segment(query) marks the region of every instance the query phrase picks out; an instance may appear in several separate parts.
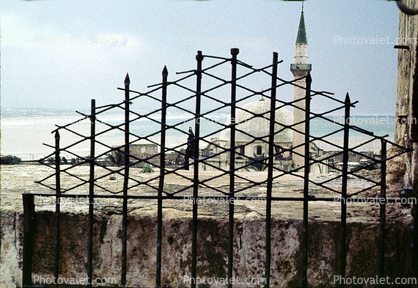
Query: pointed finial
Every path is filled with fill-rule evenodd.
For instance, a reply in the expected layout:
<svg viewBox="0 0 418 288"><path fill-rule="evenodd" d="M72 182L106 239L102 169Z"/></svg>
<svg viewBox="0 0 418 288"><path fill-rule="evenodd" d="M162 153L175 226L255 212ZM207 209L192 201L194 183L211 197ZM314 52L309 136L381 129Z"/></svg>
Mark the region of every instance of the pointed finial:
<svg viewBox="0 0 418 288"><path fill-rule="evenodd" d="M349 98L349 93L346 94L345 102L346 104L351 103L350 96Z"/></svg>
<svg viewBox="0 0 418 288"><path fill-rule="evenodd" d="M304 3L302 1L302 14L303 12L304 4L303 6Z"/></svg>
<svg viewBox="0 0 418 288"><path fill-rule="evenodd" d="M130 84L130 79L128 73L127 73L125 78L124 83L126 86Z"/></svg>
<svg viewBox="0 0 418 288"><path fill-rule="evenodd" d="M164 66L162 73L163 77L167 77L168 75L168 70L166 66Z"/></svg>
<svg viewBox="0 0 418 288"><path fill-rule="evenodd" d="M309 83L309 85L312 81L312 77L310 71L308 71L308 73L306 77L306 83Z"/></svg>
<svg viewBox="0 0 418 288"><path fill-rule="evenodd" d="M56 131L54 136L56 140L59 140L60 139L60 135L58 131L59 130Z"/></svg>

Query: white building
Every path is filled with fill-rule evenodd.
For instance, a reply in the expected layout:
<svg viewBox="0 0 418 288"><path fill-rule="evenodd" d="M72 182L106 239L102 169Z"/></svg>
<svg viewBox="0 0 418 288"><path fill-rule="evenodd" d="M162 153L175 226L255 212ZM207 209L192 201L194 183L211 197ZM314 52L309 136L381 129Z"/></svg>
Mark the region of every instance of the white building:
<svg viewBox="0 0 418 288"><path fill-rule="evenodd" d="M270 102L262 99L249 103L241 107L237 107L236 114L236 128L235 145L237 148L235 155L235 167L238 168L252 162L250 158L255 159L259 157L268 157L268 139L270 123ZM304 135L304 124L300 124L295 127L300 133L287 129L276 123L275 126L274 147L275 151L274 166L285 171L294 168L302 167L304 164L304 145L300 145L305 142ZM221 133L219 138L212 138L212 142L208 146L201 150L200 157L207 158L201 165L200 169L204 170L229 169L229 153L224 153L214 157L215 155L224 151L224 148L230 148L230 129L225 129ZM295 64L291 64L290 69L296 79L307 75L311 69L311 64L308 64L308 48L303 11L302 9L295 47ZM303 100L297 102L293 115L288 109L283 107L276 110L275 117L275 121L284 125L290 125L293 123L298 123L305 120L305 111L300 109L305 109L305 101ZM303 99L306 93L305 89L295 86L294 91L294 100ZM313 142L310 146L310 156L314 158L322 155L321 151ZM304 79L294 82L299 86L306 87L306 81ZM294 150L302 156L289 152L287 149L298 146L302 146ZM228 125L232 122L229 118L224 125ZM324 170L323 167L315 167L316 170ZM260 116L254 117L255 114Z"/></svg>
<svg viewBox="0 0 418 288"><path fill-rule="evenodd" d="M237 109L236 114L236 121L235 146L237 147L235 155L236 160L235 163L236 168L242 167L248 163L252 162L250 158L254 159L268 155L268 148L270 120L270 103L262 98L258 101L250 102ZM293 114L287 109L283 107L276 110L275 117L275 131L277 132L274 137L274 147L277 154L274 160L274 165L280 169L287 170L291 168L292 161L290 152L285 149L292 147L292 129L286 129L278 123L285 125L291 125L293 120ZM216 168L209 166L211 165L223 169L229 169L229 153L224 153L215 157L211 157L215 154L223 152L225 148L230 148L230 129L224 129L221 133L219 138L212 138L212 143L201 151L201 157L210 157L204 161L210 165L204 164L200 165L202 170L215 170ZM226 121L225 125L232 123L230 118ZM261 116L254 117L254 113ZM254 137L259 138L255 140Z"/></svg>

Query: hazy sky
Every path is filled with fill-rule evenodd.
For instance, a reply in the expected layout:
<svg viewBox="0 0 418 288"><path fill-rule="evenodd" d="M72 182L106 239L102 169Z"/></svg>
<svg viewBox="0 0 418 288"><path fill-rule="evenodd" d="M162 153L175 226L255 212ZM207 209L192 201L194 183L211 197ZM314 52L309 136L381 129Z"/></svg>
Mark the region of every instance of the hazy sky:
<svg viewBox="0 0 418 288"><path fill-rule="evenodd" d="M124 95L115 88L122 86L125 75L129 72L133 89L145 91L148 85L160 82L162 68L167 65L171 77L176 78L175 72L194 69L196 50L202 50L204 54L230 57L230 48L237 46L240 50L239 59L258 67L269 64L275 51L284 62L279 69L279 74L282 78L293 79L288 67L294 60L294 47L302 3L270 0L157 1L76 1L17 1L1 0L1 108L22 107L36 107L88 109L92 97L101 105L121 101ZM309 48L309 61L313 66L313 89L334 92L338 98L344 99L345 93L349 92L352 99L360 101L353 114L394 114L396 101L397 51L392 47L397 44L399 11L394 2L378 0L309 0L304 3L305 18Z"/></svg>

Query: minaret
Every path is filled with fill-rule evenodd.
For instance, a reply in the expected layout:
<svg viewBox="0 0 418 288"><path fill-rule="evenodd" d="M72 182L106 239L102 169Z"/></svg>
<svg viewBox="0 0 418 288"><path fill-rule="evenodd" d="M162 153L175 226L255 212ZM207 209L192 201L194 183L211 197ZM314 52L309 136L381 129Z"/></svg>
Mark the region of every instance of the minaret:
<svg viewBox="0 0 418 288"><path fill-rule="evenodd" d="M306 76L312 68L311 64L308 64L308 46L306 34L303 10L303 5L301 14L295 47L295 64L290 64L290 70L296 79ZM305 100L300 100L293 105L298 106L294 108L293 119L294 123L300 122L305 120L305 111L297 108L299 107L305 110ZM305 140L304 135L305 127L304 123L297 125L293 127L302 133L299 133L293 130L293 147L302 144ZM303 156L296 155L294 152L292 157L293 163L293 168L296 168L304 166L304 145L303 145L293 150ZM302 88L294 86L294 101L306 97L306 90ZM306 80L302 79L293 83L302 87L306 87Z"/></svg>

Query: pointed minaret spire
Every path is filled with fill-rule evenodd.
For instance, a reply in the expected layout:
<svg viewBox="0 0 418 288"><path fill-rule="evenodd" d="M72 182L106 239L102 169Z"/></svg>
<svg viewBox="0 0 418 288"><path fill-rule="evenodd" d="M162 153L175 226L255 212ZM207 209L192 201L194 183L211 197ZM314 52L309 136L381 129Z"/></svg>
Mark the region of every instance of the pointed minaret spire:
<svg viewBox="0 0 418 288"><path fill-rule="evenodd" d="M298 31L296 42L296 44L307 44L307 39L305 25L303 7L303 2L302 5L302 9L301 14Z"/></svg>
<svg viewBox="0 0 418 288"><path fill-rule="evenodd" d="M293 119L294 123L299 123L305 120L305 104L306 100L302 100L306 97L306 83L309 79L301 78L305 76L310 77L309 73L312 69L311 64L308 64L308 46L305 25L303 7L303 2L302 4L302 8L297 35L295 46L295 63L290 65L290 69L295 78L294 94L295 106L293 114ZM304 124L299 124L293 127L298 130L300 133L293 131L293 147L296 147L292 156L293 164L293 168L300 168L304 166L304 145L300 145L305 142L304 134L305 132L305 128Z"/></svg>
<svg viewBox="0 0 418 288"><path fill-rule="evenodd" d="M307 64L308 62L308 46L306 32L304 17L303 6L302 7L302 8L297 35L295 46L295 64Z"/></svg>

